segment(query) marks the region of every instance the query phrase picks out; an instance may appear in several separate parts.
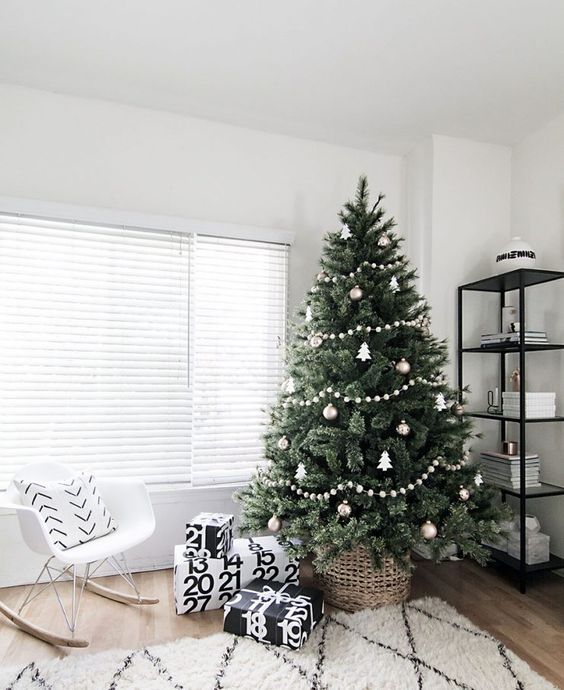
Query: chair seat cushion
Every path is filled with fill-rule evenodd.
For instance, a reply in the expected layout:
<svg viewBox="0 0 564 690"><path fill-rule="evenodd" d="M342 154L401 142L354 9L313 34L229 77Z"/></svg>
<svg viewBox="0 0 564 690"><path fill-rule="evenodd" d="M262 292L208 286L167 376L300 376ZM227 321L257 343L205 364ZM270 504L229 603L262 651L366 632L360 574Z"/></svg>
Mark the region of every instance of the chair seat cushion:
<svg viewBox="0 0 564 690"><path fill-rule="evenodd" d="M19 491L23 504L38 511L44 522L55 545L62 549L67 549L103 536L115 530L117 525L104 503L97 488L94 476L86 472L64 480L35 482L28 480L15 480L14 482Z"/></svg>

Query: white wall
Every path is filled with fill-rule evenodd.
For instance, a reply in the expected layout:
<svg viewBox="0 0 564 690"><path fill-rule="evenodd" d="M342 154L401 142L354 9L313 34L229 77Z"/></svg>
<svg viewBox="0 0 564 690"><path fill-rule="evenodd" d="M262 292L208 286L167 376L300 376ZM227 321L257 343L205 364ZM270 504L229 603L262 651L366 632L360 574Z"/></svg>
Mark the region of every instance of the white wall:
<svg viewBox="0 0 564 690"><path fill-rule="evenodd" d="M456 138L435 135L422 142L408 155L406 163L406 214L408 221L410 258L420 267L421 287L432 308L432 331L438 338L447 338L450 362L445 371L453 386L457 386L456 372L457 314L456 304L457 286L490 275L493 271L492 256L508 240L510 224L510 199L511 153L510 148ZM498 358L469 354L464 357L464 383L472 388L467 398L470 409L486 409L487 390L500 384ZM464 344L477 345L481 333L496 331L498 315L498 298L494 295L469 293L464 299ZM475 419L475 432L484 432L484 438L473 440L474 460L482 447L496 448L500 441L499 424Z"/></svg>
<svg viewBox="0 0 564 690"><path fill-rule="evenodd" d="M309 287L317 266L323 233L336 227L337 213L343 202L353 195L359 174L367 173L373 192L385 192L387 209L402 223L403 161L399 156L383 155L224 125L172 114L99 101L64 96L0 84L0 197L19 197L79 205L119 209L292 230L296 238L291 255L290 278L290 305L295 307ZM158 528L152 540L130 555L135 569L170 566L173 544L182 541L185 520L200 510L237 510L230 498L231 490L217 489L157 493L153 498ZM0 515L0 586L32 579L36 562L19 541L14 515ZM20 554L6 560L4 553Z"/></svg>
<svg viewBox="0 0 564 690"><path fill-rule="evenodd" d="M386 208L402 222L402 157L375 153L260 132L177 115L100 101L59 95L0 84L0 196L12 196L171 215L292 230L297 234L291 261L290 298L292 307L302 298L315 271L324 232L335 228L337 213L343 202L352 196L360 173L366 173L373 191L387 194Z"/></svg>
<svg viewBox="0 0 564 690"><path fill-rule="evenodd" d="M456 330L456 314L455 289L457 285L493 274L493 258L499 248L508 240L510 222L511 148L456 138L434 135L433 140L433 191L431 283L429 295L434 308L433 329L436 335L454 341Z"/></svg>
<svg viewBox="0 0 564 690"><path fill-rule="evenodd" d="M562 270L564 266L564 113L531 135L514 148L512 172L512 235L519 235L533 246L537 253L537 267ZM558 282L530 289L527 303L528 317L527 322L529 327L546 329L550 340L559 343L564 342L564 283ZM564 487L564 428L560 423L527 426L528 446L541 454L541 479ZM564 354L559 351L529 355L527 377L530 391L557 391L557 409L561 415L564 409ZM529 511L538 515L543 530L551 535L551 551L564 558L564 496L529 502Z"/></svg>
<svg viewBox="0 0 564 690"><path fill-rule="evenodd" d="M510 196L511 150L507 147L438 135L434 135L423 142L410 153L406 162L408 249L410 257L420 269L422 291L428 299L432 308L432 331L438 338L447 338L451 360L447 373L451 381L455 382L456 312L456 289L458 285L487 276L493 272L492 258L509 237L510 217ZM483 326L483 304L469 300L467 314L468 327L465 331L467 342L477 342ZM490 306L487 317L492 318L493 312Z"/></svg>
<svg viewBox="0 0 564 690"><path fill-rule="evenodd" d="M405 206L407 232L407 254L414 267L416 267L418 276L418 290L426 296L430 291L432 273L431 268L433 237L433 138L429 137L417 145L406 157L405 182L406 187L405 194L406 201Z"/></svg>

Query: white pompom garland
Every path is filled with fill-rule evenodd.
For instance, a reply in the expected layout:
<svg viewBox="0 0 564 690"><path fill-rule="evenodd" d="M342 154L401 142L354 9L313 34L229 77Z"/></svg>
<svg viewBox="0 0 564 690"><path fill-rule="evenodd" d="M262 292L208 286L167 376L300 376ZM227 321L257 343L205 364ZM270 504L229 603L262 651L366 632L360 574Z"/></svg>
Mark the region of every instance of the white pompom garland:
<svg viewBox="0 0 564 690"><path fill-rule="evenodd" d="M458 463L446 463L441 456L434 460L421 475L412 482L408 483L407 486L389 490L367 488L363 485L349 480L338 484L319 493L307 491L288 480L272 480L260 472L258 476L264 485L272 488L285 487L298 495L315 500L327 500L338 493L349 493L366 494L372 498L394 498L404 495L420 486L428 479L429 475L434 473L437 467L441 467L446 471L457 471L461 469L467 464L470 454L466 450Z"/></svg>
<svg viewBox="0 0 564 690"><path fill-rule="evenodd" d="M422 377L418 377L411 379L405 384L390 392L379 395L350 397L338 391L335 391L332 386L328 386L320 391L310 399L287 398L282 404L285 409L291 406L309 407L313 404L318 403L327 396L342 400L346 404L376 403L388 401L406 391L418 383L424 385L434 388L444 385L445 382L441 375L430 380Z"/></svg>
<svg viewBox="0 0 564 690"><path fill-rule="evenodd" d="M304 344L311 346L311 338L317 337L323 340L333 340L338 339L342 340L348 337L362 333L376 333L387 332L405 327L410 328L425 328L427 321L426 317L418 317L411 320L397 320L391 323L387 323L374 326L368 325L367 326L359 324L343 332L336 333L326 332L310 332L304 339Z"/></svg>
<svg viewBox="0 0 564 690"><path fill-rule="evenodd" d="M404 261L402 260L396 260L396 261L384 264L380 264L373 262L365 261L353 271L347 274L336 274L332 276L324 272L324 271L318 274L318 282L327 284L332 283L336 283L339 281L357 277L360 274L368 269L385 271L386 270L396 268L403 265ZM312 293L317 291L317 286L315 286L311 289Z"/></svg>

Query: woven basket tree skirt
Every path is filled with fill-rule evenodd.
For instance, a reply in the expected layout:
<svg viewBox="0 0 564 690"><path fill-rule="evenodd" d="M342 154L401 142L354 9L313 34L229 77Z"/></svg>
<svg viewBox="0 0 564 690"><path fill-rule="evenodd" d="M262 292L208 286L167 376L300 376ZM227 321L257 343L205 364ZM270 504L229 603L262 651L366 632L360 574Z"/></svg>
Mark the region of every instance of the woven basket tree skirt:
<svg viewBox="0 0 564 690"><path fill-rule="evenodd" d="M368 608L373 608L388 604L394 604L407 600L411 586L411 573L403 568L391 557L384 558L381 569L375 569L369 553L365 547L357 546L356 548L337 557L326 572L314 574L316 586L323 591L326 603L348 612L353 612Z"/></svg>

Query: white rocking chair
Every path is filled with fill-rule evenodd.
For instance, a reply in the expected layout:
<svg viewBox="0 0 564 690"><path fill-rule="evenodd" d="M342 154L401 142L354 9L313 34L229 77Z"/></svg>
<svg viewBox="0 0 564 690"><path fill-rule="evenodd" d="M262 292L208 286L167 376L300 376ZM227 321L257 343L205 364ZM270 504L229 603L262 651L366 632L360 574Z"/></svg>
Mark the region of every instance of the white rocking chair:
<svg viewBox="0 0 564 690"><path fill-rule="evenodd" d="M48 557L40 573L17 612L0 602L0 612L21 629L40 639L57 646L88 647L88 641L75 637L80 602L84 589L117 602L142 605L158 603L159 599L141 597L124 556L125 551L141 543L151 536L155 528L155 520L151 503L144 482L136 479L108 479L98 478L96 483L103 500L118 525L117 529L109 534L77 546L63 550L55 545L43 520L36 509L22 505L17 487L11 484L0 501L0 508L15 510L24 540L30 549ZM71 635L67 637L55 634L26 620L22 615L23 609L49 586L53 589ZM14 479L31 479L38 482L63 480L74 477L75 473L61 463L33 463L20 471ZM93 582L92 577L104 563L108 563L116 573L122 577L134 593L122 593ZM72 595L70 613L64 606L57 584L67 577L72 580ZM49 579L40 586L40 581L45 574Z"/></svg>

